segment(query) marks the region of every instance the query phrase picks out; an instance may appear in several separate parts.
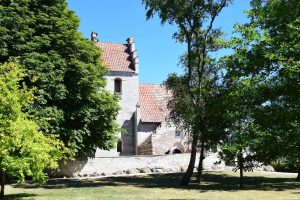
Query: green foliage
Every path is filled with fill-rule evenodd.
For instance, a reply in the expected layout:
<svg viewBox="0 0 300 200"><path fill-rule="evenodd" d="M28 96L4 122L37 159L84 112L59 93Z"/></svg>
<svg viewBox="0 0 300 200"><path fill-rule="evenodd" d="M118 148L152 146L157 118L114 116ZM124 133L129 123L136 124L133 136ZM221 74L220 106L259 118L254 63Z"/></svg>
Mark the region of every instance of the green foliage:
<svg viewBox="0 0 300 200"><path fill-rule="evenodd" d="M224 139L224 133L225 120L222 114L223 99L224 99L219 90L220 86L218 81L220 80L221 76L221 70L216 60L210 60L210 67L205 73L203 77L202 87L201 90L196 87L193 88L193 92L197 97L201 98L201 109L197 111L200 115L201 125L200 127L202 136L202 140L205 140L206 146L213 147L217 145L221 139ZM194 110L193 105L194 103L188 92L187 83L188 79L187 74L180 75L174 74L170 74L168 78L165 83L167 87L172 93L172 97L168 104L170 111L170 117L175 124L188 132L192 130L195 122L196 113Z"/></svg>
<svg viewBox="0 0 300 200"><path fill-rule="evenodd" d="M165 83L168 90L172 91L172 98L168 103L168 107L170 110L170 117L175 124L181 127L181 129L188 131L190 130L193 123L194 117L195 119L195 114L192 110L191 104L193 103L191 99L188 94L188 90L187 90L185 81L188 79L184 76L179 76L176 74L170 74L167 79Z"/></svg>
<svg viewBox="0 0 300 200"><path fill-rule="evenodd" d="M185 129L190 130L192 141L192 148L191 157L188 169L181 183L183 185L187 185L193 172L198 142L201 141L201 152L199 168L201 173L202 167L200 166L204 157L204 146L209 140L209 136L212 131L209 132L212 128L208 126L210 118L209 113L212 107L206 105L209 104L206 98L211 99L210 93L214 93L215 88L209 84L215 84L214 80L214 71L216 63L209 55L212 52L216 52L226 44L222 39L223 34L220 28L216 28L213 26L216 18L224 7L230 4L232 0L211 0L213 1L195 0L188 1L182 0L142 0L146 6L148 19L152 17L156 14L160 17L161 23L175 24L179 29L173 36L176 40L187 45L187 53L182 57L181 61L186 73L182 76L171 75L167 82L169 89L173 90L173 100L169 103L169 107L173 109L172 114L177 124L182 124Z"/></svg>
<svg viewBox="0 0 300 200"><path fill-rule="evenodd" d="M69 150L64 147L63 143L56 138L55 135L43 135L38 126L31 118L32 116L28 113L24 111L25 107L33 101L33 90L26 87L23 80L25 78L24 69L18 64L10 63L6 63L0 66L0 171L11 176L18 178L19 182L23 182L26 176L32 177L34 181L41 183L45 182L47 180L47 176L44 172L44 168L56 169L58 166L58 162L70 154Z"/></svg>
<svg viewBox="0 0 300 200"><path fill-rule="evenodd" d="M94 152L97 146L104 149L108 149L113 147L116 132L120 131L115 119L119 109L117 97L110 94L104 90L106 82L104 76L107 71L100 59L100 51L92 42L85 38L77 31L79 24L79 20L73 11L67 9L67 5L65 0L51 0L47 1L33 0L19 0L15 1L9 0L1 0L0 11L0 62L5 62L14 57L18 58L20 62L26 69L29 76L25 80L29 88L36 87L34 103L28 108L30 112L34 114L35 120L46 134L59 134L59 138L69 147L70 147L78 154Z"/></svg>
<svg viewBox="0 0 300 200"><path fill-rule="evenodd" d="M283 158L280 158L276 160L271 162L271 166L273 167L275 171L280 172L297 172L297 170L296 166L295 166L289 161Z"/></svg>
<svg viewBox="0 0 300 200"><path fill-rule="evenodd" d="M247 112L241 115L242 119L251 119L252 127L255 127L255 134L247 139L251 141L252 148L256 154L258 161L269 163L273 160L280 158L289 162L288 166L293 166L300 169L299 155L300 149L299 136L300 130L299 116L300 88L300 47L299 32L300 2L296 0L287 1L283 0L270 1L256 0L251 1L252 8L247 13L251 21L243 25L237 25L236 30L240 36L232 39L234 54L226 59L227 73L227 82L229 90L236 90L236 93L242 93L246 88L250 93L241 99L246 103ZM231 86L238 82L243 82L248 82L249 87L241 88ZM240 107L235 110L242 110Z"/></svg>
<svg viewBox="0 0 300 200"><path fill-rule="evenodd" d="M209 56L209 53L217 51L225 45L222 39L223 32L218 28L213 27L215 19L219 14L223 8L230 4L231 0L199 1L167 0L161 1L143 0L147 10L147 19L151 18L154 14L158 14L162 23L174 24L178 26L178 30L174 35L175 39L187 45L187 53L181 57L181 65L185 70L185 74L182 76L171 74L166 82L168 87L173 93L173 100L169 102L169 106L172 110L173 119L178 124L182 123L185 129L191 130L191 135L201 135L200 126L206 115L205 106L210 101L205 98L212 98L216 92L216 87L218 76L217 62ZM195 137L196 141L199 138Z"/></svg>
<svg viewBox="0 0 300 200"><path fill-rule="evenodd" d="M223 159L226 163L230 163L231 165L236 166L235 170L251 171L257 164L257 157L255 145L257 142L259 133L258 128L254 125L253 120L253 110L251 110L253 103L251 97L256 93L256 89L249 80L245 79L233 80L232 77L227 75L224 80L224 87L222 92L224 97L223 108L223 118L226 119L226 123L224 127L226 132L227 132L226 136L222 142L221 149L219 153L221 159Z"/></svg>

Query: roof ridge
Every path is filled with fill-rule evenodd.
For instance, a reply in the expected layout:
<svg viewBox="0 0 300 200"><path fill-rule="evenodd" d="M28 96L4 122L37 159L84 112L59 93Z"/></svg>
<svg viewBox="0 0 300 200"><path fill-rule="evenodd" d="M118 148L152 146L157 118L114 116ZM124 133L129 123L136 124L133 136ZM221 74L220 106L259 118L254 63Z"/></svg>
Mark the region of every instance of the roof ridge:
<svg viewBox="0 0 300 200"><path fill-rule="evenodd" d="M97 43L103 43L112 44L125 45L127 46L127 43L123 44L125 43L121 43L109 42L98 41Z"/></svg>
<svg viewBox="0 0 300 200"><path fill-rule="evenodd" d="M164 85L166 84L160 83L139 83L139 85Z"/></svg>

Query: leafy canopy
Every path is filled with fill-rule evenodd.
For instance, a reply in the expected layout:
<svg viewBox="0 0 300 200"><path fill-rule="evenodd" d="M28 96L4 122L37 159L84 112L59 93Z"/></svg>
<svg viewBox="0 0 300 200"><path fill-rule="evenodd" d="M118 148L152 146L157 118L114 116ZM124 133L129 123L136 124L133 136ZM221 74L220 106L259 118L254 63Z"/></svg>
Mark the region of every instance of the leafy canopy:
<svg viewBox="0 0 300 200"><path fill-rule="evenodd" d="M5 63L0 66L0 170L13 177L17 177L20 182L24 181L25 176L33 177L33 180L42 183L46 181L47 176L44 172L45 167L46 168L54 169L58 167L58 161L64 158L70 153L58 139L53 135L43 135L38 126L32 119L32 116L28 113L23 111L25 107L33 101L33 90L26 87L23 80L25 78L24 69L19 64L9 63Z"/></svg>
<svg viewBox="0 0 300 200"><path fill-rule="evenodd" d="M300 47L299 37L300 23L300 2L296 0L285 1L285 0L268 1L258 0L252 0L251 3L252 8L247 12L250 22L245 24L236 26L236 30L240 36L233 38L233 44L234 54L228 57L226 62L227 70L228 85L239 94L245 89L232 87L233 83L245 80L250 84L248 90L252 92L245 100L249 111L241 117L244 118L251 112L252 126L256 128L256 135L251 137L251 141L256 141L253 145L258 161L269 163L273 159L282 158L289 161L291 165L300 170L299 149L300 145L299 140L300 126L299 122L300 82Z"/></svg>
<svg viewBox="0 0 300 200"><path fill-rule="evenodd" d="M78 154L82 154L95 151L96 147L107 149L112 148L116 138L115 133L120 130L115 120L119 109L117 97L112 95L104 89L106 82L104 76L107 70L102 63L100 57L100 50L90 41L82 36L77 30L79 26L79 20L73 11L69 10L65 0L1 0L0 11L0 62L6 62L13 57L17 57L25 68L29 76L25 79L26 84L29 88L36 87L34 93L36 97L33 104L29 107L29 111L36 116L35 120L45 133L58 134L60 139L69 147L70 147Z"/></svg>
<svg viewBox="0 0 300 200"><path fill-rule="evenodd" d="M212 0L208 1L204 0L143 0L147 10L147 19L151 18L157 13L162 23L168 23L178 26L178 31L172 36L178 41L187 45L187 52L183 59L183 65L186 73L181 77L171 75L168 81L170 88L174 93L174 102L169 104L173 110L173 118L181 118L182 124L190 129L192 144L191 157L187 172L180 183L187 186L192 175L194 167L198 142L201 141L202 145L200 160L201 163L204 157L203 145L209 141L205 139L205 133L210 127L206 128L208 116L205 104L207 103L205 99L208 95L210 89L215 90L212 88L206 87L207 77L210 81L209 73L213 71L215 63L209 56L210 53L217 51L225 45L221 39L222 33L221 29L213 26L216 18L222 10L225 7L231 3L231 0ZM175 95L182 89L186 90L179 96ZM199 167L201 173L203 167ZM184 98L184 94L189 96ZM188 109L184 110L185 106ZM206 92L207 96L204 95Z"/></svg>

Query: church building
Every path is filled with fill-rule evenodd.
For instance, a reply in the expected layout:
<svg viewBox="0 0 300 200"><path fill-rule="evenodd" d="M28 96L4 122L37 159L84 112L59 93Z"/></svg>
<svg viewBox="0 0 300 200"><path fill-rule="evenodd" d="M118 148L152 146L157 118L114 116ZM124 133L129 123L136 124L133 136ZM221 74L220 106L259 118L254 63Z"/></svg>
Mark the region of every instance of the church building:
<svg viewBox="0 0 300 200"><path fill-rule="evenodd" d="M164 85L158 84L143 84L139 82L139 58L135 46L135 42L133 37L128 38L126 44L120 44L98 41L97 37L97 33L93 32L91 38L101 50L101 54L103 62L108 68L110 72L106 75L107 81L107 89L111 92L120 94L119 105L122 107L118 114L117 120L119 124L125 131L118 135L119 139L115 149L108 151L98 149L95 156L98 157L108 157L132 155L159 155L188 152L189 148L188 142L189 136L176 127L169 119L169 111L167 107L167 103L170 96Z"/></svg>

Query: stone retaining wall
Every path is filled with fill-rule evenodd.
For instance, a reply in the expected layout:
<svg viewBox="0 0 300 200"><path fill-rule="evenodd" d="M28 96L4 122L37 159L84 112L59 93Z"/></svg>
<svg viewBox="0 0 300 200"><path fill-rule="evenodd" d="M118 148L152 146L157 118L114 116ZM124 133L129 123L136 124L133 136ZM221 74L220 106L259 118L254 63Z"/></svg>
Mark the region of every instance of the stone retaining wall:
<svg viewBox="0 0 300 200"><path fill-rule="evenodd" d="M115 174L130 173L134 172L138 173L157 172L175 172L182 171L186 170L190 157L190 153L185 153L181 154L176 154L156 156L131 156L109 157L104 157L88 158L81 160L71 161L66 164L62 164L60 168L60 172L53 174L51 174L55 176L78 177L85 176L83 177L94 176L106 176ZM204 161L204 169L222 169L225 164L215 165L213 164L218 161L217 154L209 154ZM198 164L198 158L196 162Z"/></svg>

